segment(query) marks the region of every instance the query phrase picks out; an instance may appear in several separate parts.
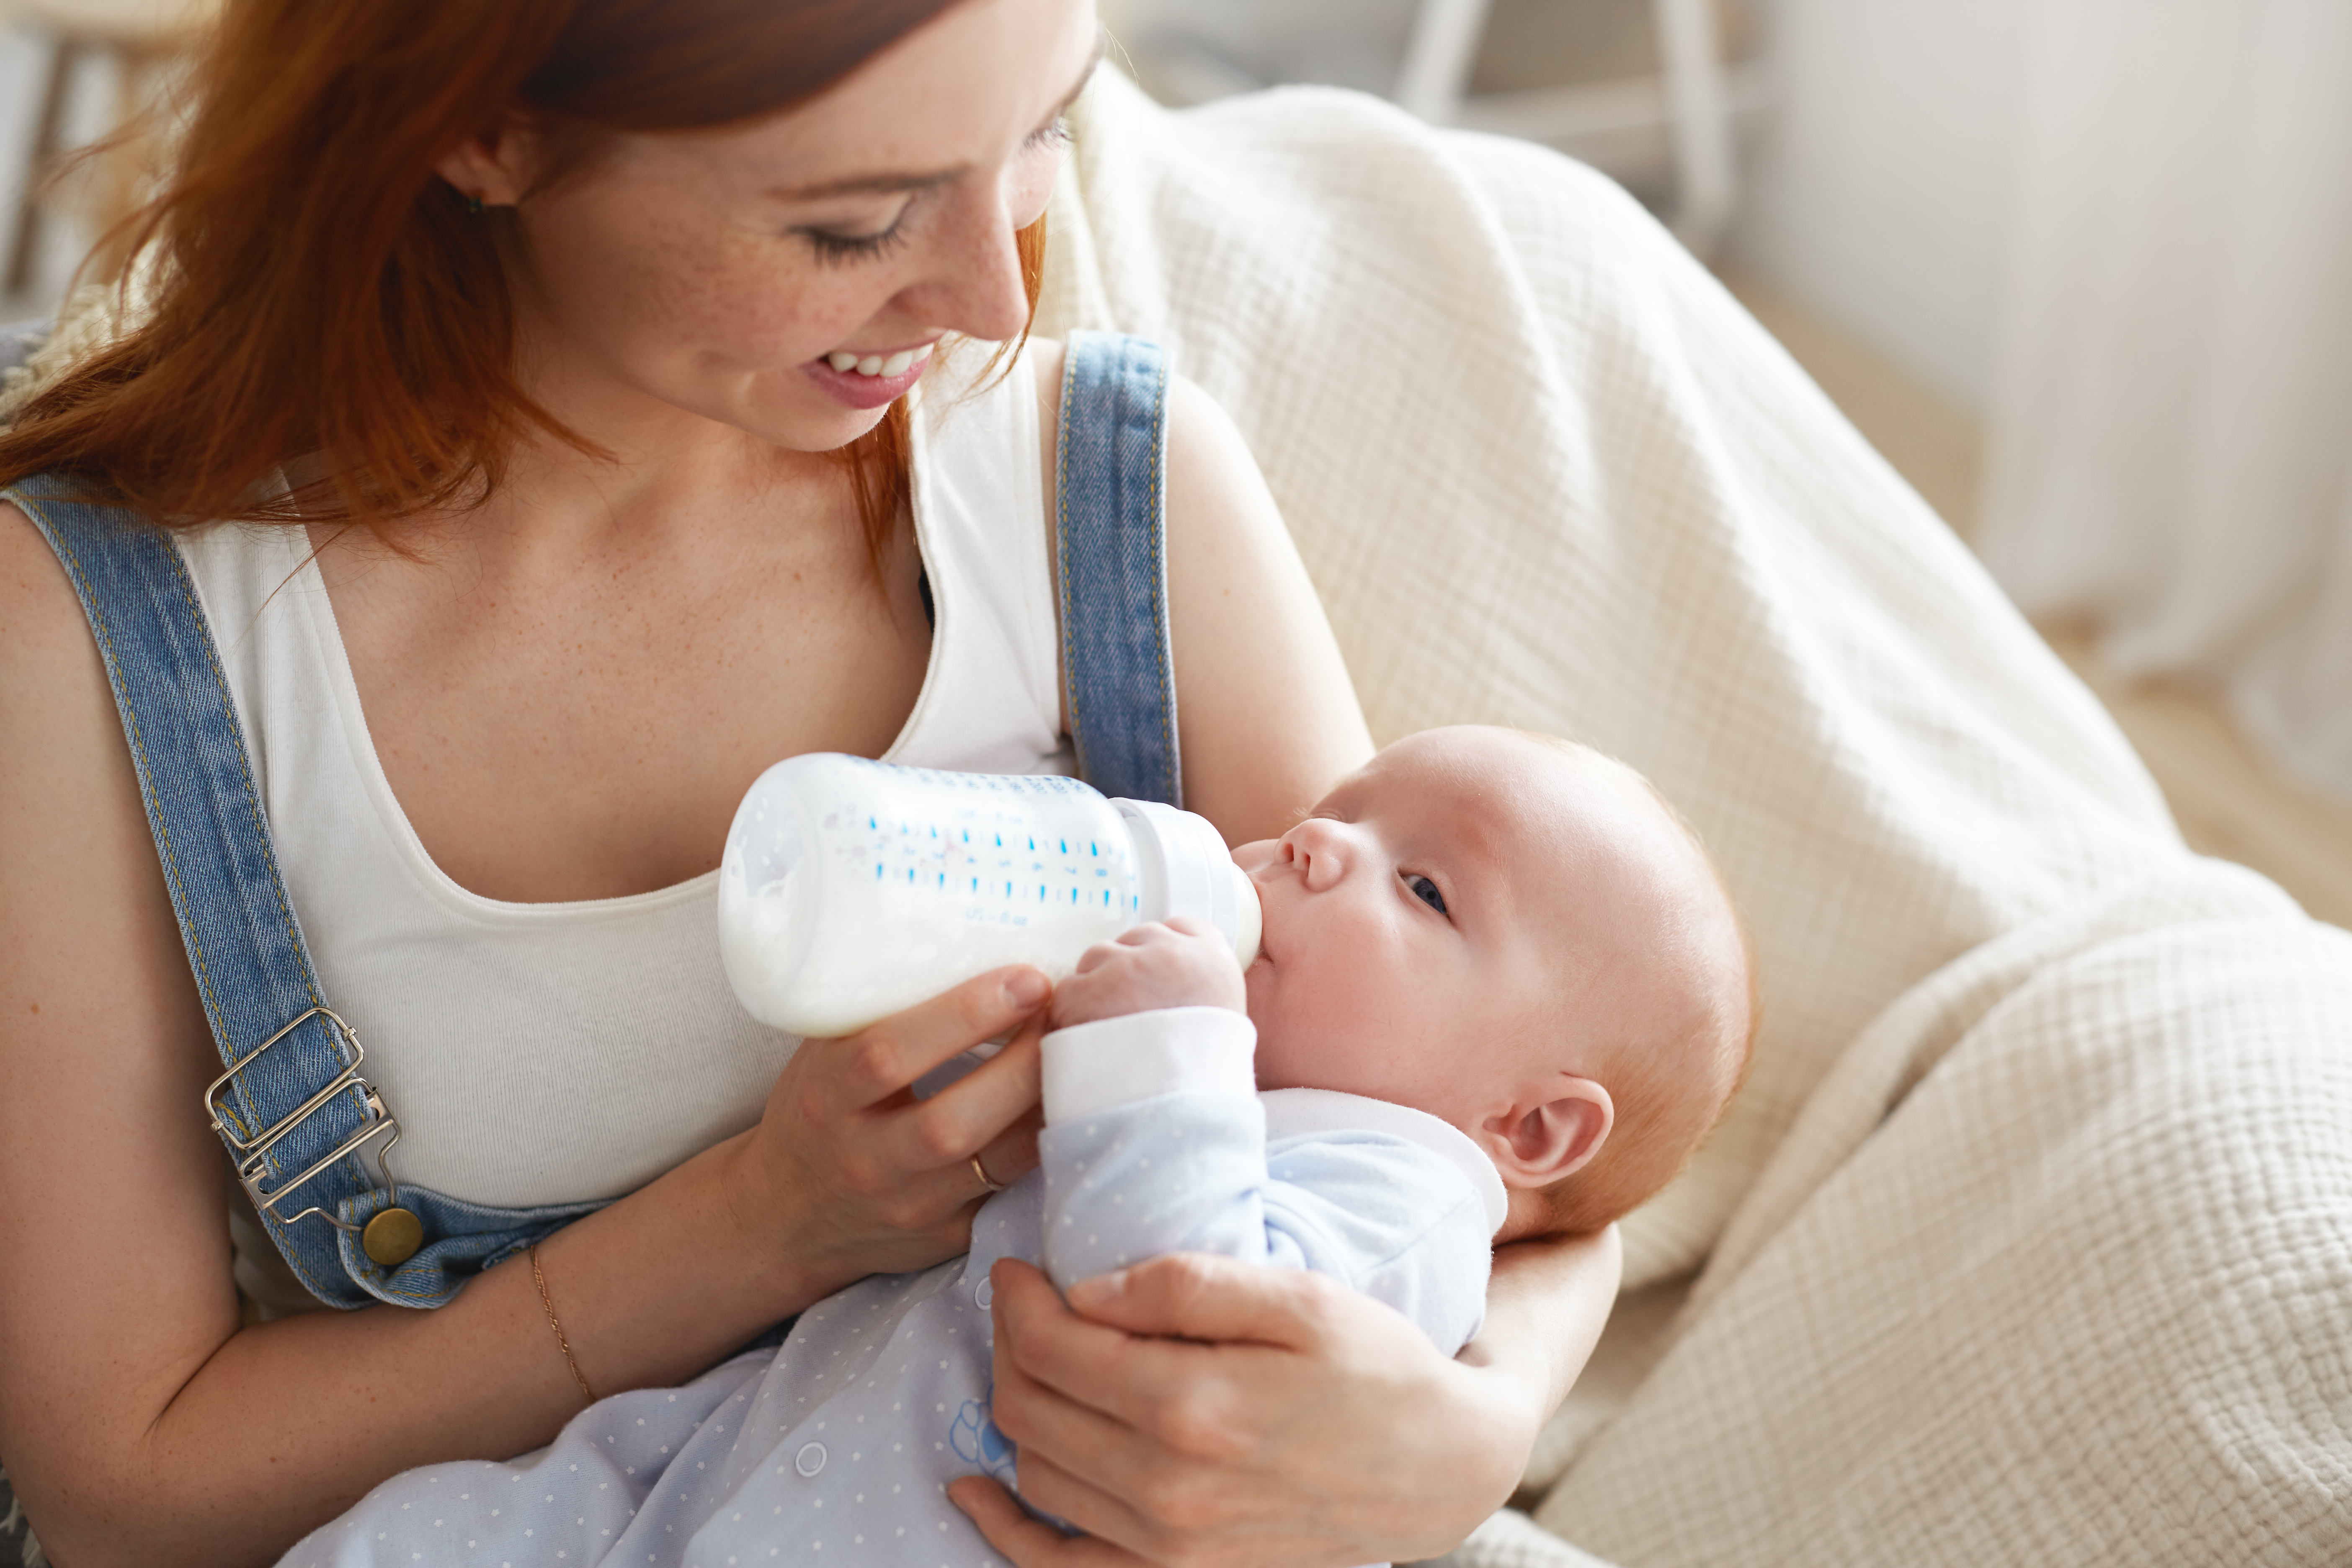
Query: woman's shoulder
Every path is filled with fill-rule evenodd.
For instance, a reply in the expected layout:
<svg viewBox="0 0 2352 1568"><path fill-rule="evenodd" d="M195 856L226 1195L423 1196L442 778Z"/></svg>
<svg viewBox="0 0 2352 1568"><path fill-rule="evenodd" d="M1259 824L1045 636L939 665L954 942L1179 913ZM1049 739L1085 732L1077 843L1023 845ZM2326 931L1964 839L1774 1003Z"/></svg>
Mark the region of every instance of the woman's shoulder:
<svg viewBox="0 0 2352 1568"><path fill-rule="evenodd" d="M10 501L0 500L0 659L28 650L18 647L25 638L55 632L56 626L79 623L79 610L69 582L47 541L23 510Z"/></svg>
<svg viewBox="0 0 2352 1568"><path fill-rule="evenodd" d="M1241 442L1238 428L1215 398L1180 372L1169 377L1167 424L1169 447L1171 454L1214 447L1225 457ZM1038 410L1040 431L1049 455L1057 442L1062 387L1067 362L1067 341L1033 336L1025 343L1021 359L1032 376Z"/></svg>
<svg viewBox="0 0 2352 1568"><path fill-rule="evenodd" d="M86 730L103 730L112 712L89 628L67 572L47 539L21 507L0 500L0 690L9 695L0 705L0 752L19 757L36 756Z"/></svg>
<svg viewBox="0 0 2352 1568"><path fill-rule="evenodd" d="M1198 490L1222 516L1237 498L1263 485L1245 441L1232 418L1209 393L1180 373L1170 376L1166 416L1167 454L1171 471L1181 465L1196 483L1185 485L1187 503ZM1062 339L1031 338L1022 358L1034 380L1045 494L1049 513L1055 498L1062 387L1067 362L1067 343Z"/></svg>
<svg viewBox="0 0 2352 1568"><path fill-rule="evenodd" d="M1023 358L1033 376L1041 412L1041 421L1050 426L1057 417L1059 391L1066 358L1066 342L1060 339L1032 337L1025 344Z"/></svg>

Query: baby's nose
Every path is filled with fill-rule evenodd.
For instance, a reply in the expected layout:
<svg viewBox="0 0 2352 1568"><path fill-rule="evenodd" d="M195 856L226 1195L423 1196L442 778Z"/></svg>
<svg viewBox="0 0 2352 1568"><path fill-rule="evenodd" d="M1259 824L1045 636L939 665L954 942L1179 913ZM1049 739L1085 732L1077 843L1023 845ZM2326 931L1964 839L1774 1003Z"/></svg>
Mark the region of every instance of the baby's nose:
<svg viewBox="0 0 2352 1568"><path fill-rule="evenodd" d="M1344 874L1346 863L1345 835L1339 824L1318 817L1300 824L1284 839L1284 853L1298 868L1305 885L1311 890L1321 890L1334 885Z"/></svg>

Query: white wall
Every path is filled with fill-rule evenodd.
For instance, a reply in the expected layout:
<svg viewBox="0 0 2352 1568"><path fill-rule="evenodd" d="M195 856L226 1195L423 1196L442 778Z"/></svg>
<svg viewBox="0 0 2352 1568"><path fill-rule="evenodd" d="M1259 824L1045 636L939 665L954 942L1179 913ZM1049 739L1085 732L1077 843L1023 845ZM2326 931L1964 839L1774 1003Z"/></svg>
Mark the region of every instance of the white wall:
<svg viewBox="0 0 2352 1568"><path fill-rule="evenodd" d="M1990 378L2032 0L1755 0L1776 85L1730 245L1731 259L1972 408L1981 408Z"/></svg>

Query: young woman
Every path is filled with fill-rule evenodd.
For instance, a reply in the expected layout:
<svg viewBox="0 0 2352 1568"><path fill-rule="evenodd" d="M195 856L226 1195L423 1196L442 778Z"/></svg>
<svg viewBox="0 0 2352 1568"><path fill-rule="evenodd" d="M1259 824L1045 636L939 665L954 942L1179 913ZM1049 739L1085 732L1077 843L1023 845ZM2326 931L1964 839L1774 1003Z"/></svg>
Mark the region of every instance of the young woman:
<svg viewBox="0 0 2352 1568"><path fill-rule="evenodd" d="M0 504L0 1459L60 1563L262 1561L400 1468L540 1445L595 1390L679 1381L845 1281L959 1252L977 1198L1034 1164L1034 1033L920 1105L905 1089L932 1064L1031 1018L1045 991L1034 971L992 973L850 1039L793 1046L736 1013L709 950L712 869L735 800L767 763L811 749L1017 770L1062 766L1045 548L1059 351L1024 337L1065 107L1094 65L1097 26L1087 0L232 1L159 222L156 315L29 405L0 440L0 485L47 472L172 529L212 620L293 900L331 1003L350 1015L404 1131L394 1173L454 1196L512 1207L615 1198L433 1310L302 1311L195 1107L219 1066L98 651L65 572L23 508ZM1614 1294L1613 1241L1528 1251L1501 1268L1486 1337L1448 1363L1391 1313L1317 1283L1172 1258L1066 1304L1033 1275L999 1291L998 1423L1023 1444L1024 1490L1100 1539L1066 1543L977 1481L958 1497L1013 1559L1345 1563L1441 1551L1503 1496ZM1330 634L1239 437L1199 394L1179 388L1170 420L1168 577L1187 799L1236 841L1276 832L1370 748ZM239 1279L275 1319L240 1326Z"/></svg>

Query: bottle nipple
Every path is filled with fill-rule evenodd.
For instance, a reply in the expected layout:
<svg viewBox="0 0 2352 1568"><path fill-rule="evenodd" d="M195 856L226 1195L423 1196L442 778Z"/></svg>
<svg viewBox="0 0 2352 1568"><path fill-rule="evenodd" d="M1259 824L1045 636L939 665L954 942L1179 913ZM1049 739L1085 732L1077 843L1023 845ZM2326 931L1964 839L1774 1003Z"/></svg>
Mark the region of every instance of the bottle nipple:
<svg viewBox="0 0 2352 1568"><path fill-rule="evenodd" d="M1245 971L1258 954L1261 946L1263 920L1262 902L1253 879L1236 864L1231 867L1235 884L1236 930L1234 943L1237 959Z"/></svg>

